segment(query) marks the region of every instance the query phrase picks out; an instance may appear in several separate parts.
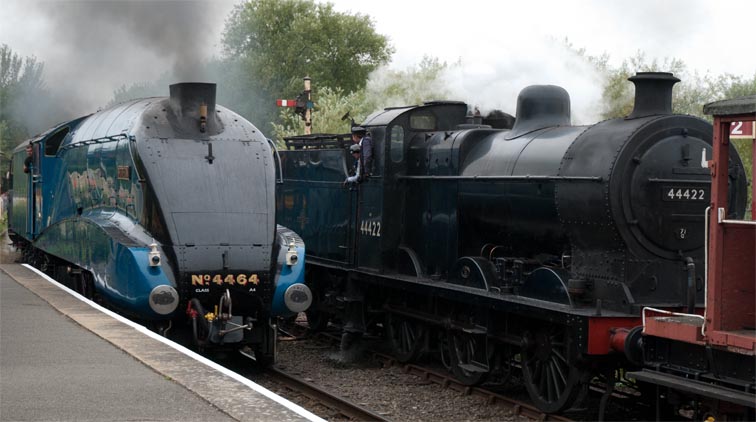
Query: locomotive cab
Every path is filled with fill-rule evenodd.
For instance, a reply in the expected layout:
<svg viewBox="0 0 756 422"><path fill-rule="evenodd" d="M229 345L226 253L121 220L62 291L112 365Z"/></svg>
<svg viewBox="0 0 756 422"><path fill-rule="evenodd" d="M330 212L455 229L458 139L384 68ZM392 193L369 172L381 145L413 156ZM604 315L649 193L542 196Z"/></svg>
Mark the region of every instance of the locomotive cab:
<svg viewBox="0 0 756 422"><path fill-rule="evenodd" d="M54 203L50 199L54 195L56 188L54 182L60 170L57 157L61 144L78 125L82 119L76 120L59 125L19 145L13 152L8 173L9 177L8 184L15 187L9 192L9 225L16 229L10 233L11 239L15 242L34 240L50 223ZM31 156L27 151L31 145ZM52 182L45 183L46 179Z"/></svg>

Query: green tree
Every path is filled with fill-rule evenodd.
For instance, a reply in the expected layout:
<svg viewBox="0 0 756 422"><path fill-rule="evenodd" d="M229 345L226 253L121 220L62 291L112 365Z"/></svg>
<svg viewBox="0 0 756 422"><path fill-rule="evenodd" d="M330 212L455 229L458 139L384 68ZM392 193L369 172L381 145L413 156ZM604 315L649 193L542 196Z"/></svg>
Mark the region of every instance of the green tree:
<svg viewBox="0 0 756 422"><path fill-rule="evenodd" d="M359 14L354 15L336 12L330 3L320 4L310 0L253 0L237 6L229 17L223 36L223 45L228 67L228 79L240 84L235 86L236 96L229 105L259 125L273 121L277 116L275 98L290 98L302 90L302 77L309 76L321 86L340 88L346 93L364 88L369 74L380 65L388 62L392 51L385 36L376 33L373 22L369 17Z"/></svg>
<svg viewBox="0 0 756 422"><path fill-rule="evenodd" d="M614 69L609 66L604 55L603 60L589 59L605 76L605 81L603 93L602 117L606 119L626 116L632 112L634 101L634 85L627 80L638 72L656 72L661 71L670 72L679 77L685 72L686 66L681 60L665 58L661 63L656 59L649 61L641 51L634 56L623 61L619 68ZM677 110L680 108L689 109L691 99L698 93L693 90L689 90L680 95L680 86L688 86L689 82L683 80L683 85L677 84L674 92L678 95L673 96L673 109Z"/></svg>
<svg viewBox="0 0 756 422"><path fill-rule="evenodd" d="M441 62L436 58L425 56L418 65L401 70L393 70L385 69L372 75L366 87L367 96L373 100L376 108L421 104L425 101L436 99L446 99L453 95L444 81L443 73L453 67L461 65L461 61L449 66L446 62Z"/></svg>
<svg viewBox="0 0 756 422"><path fill-rule="evenodd" d="M605 76L605 80L603 96L603 118L614 118L628 115L633 110L634 92L633 85L626 80L637 72L670 72L682 80L673 88L673 110L677 113L693 115L706 118L702 113L703 105L709 102L727 98L756 94L756 73L752 79L726 74L715 77L708 74L702 75L688 72L687 67L680 59L666 58L661 61L654 59L649 61L643 53L639 52L633 57L623 61L620 67L615 68L609 67L606 55L598 58L585 55L583 50L575 50L595 65Z"/></svg>
<svg viewBox="0 0 756 422"><path fill-rule="evenodd" d="M313 113L313 133L345 133L349 132L351 121L346 116L362 120L371 110L371 103L367 100L366 93L364 89L345 94L341 88L322 87L317 92L315 106ZM273 123L273 133L277 142L281 146L284 137L304 134L304 122L300 116L289 109L282 109L279 116L281 123Z"/></svg>
<svg viewBox="0 0 756 422"><path fill-rule="evenodd" d="M716 82L717 86L717 91L721 94L719 99L732 98L751 95L756 95L756 71L753 76L753 78L749 79L729 74L726 74L719 77Z"/></svg>
<svg viewBox="0 0 756 422"><path fill-rule="evenodd" d="M8 155L11 151L20 141L29 136L30 126L28 119L31 104L29 98L36 97L37 102L47 95L42 77L43 71L43 64L37 62L35 57L21 57L4 43L0 47L0 151Z"/></svg>

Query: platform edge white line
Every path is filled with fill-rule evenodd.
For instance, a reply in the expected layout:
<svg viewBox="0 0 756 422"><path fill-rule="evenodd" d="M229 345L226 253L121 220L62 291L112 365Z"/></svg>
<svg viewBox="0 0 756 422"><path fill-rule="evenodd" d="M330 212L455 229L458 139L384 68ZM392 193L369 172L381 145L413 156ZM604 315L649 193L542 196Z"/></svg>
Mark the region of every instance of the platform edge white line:
<svg viewBox="0 0 756 422"><path fill-rule="evenodd" d="M326 422L325 420L312 413L300 406L291 402L260 385L253 382L237 373L226 368L150 330L145 327L130 320L92 301L73 291L50 277L36 268L28 264L21 265L33 271L55 286L93 308L172 348L197 361L245 385L260 394L280 404L290 410L314 422Z"/></svg>

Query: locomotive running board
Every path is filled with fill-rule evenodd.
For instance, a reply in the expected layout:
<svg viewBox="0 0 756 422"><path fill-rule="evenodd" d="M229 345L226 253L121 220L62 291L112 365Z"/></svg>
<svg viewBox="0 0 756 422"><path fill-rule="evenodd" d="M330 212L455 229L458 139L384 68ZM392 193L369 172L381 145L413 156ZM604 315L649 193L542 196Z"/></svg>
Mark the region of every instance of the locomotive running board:
<svg viewBox="0 0 756 422"><path fill-rule="evenodd" d="M625 375L640 381L644 381L696 394L701 396L714 398L753 408L756 408L756 404L755 395L746 393L740 392L695 380L644 369L642 371L634 372L630 372Z"/></svg>

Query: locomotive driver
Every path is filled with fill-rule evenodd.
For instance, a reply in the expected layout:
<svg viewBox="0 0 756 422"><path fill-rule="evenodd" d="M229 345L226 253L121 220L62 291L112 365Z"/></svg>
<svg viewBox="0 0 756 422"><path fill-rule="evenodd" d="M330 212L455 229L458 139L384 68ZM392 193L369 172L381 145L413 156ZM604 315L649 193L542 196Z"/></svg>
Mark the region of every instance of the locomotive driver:
<svg viewBox="0 0 756 422"><path fill-rule="evenodd" d="M354 174L351 176L347 177L344 183L345 185L351 183L358 183L360 180L362 166L360 165L362 164L360 148L359 144L354 144L350 146L350 152L355 161L353 166Z"/></svg>
<svg viewBox="0 0 756 422"><path fill-rule="evenodd" d="M31 142L26 146L26 150L27 156L24 161L24 165L23 169L24 173L29 173L31 168L33 165L33 147Z"/></svg>
<svg viewBox="0 0 756 422"><path fill-rule="evenodd" d="M361 158L361 166L363 175L368 176L372 173L372 169L373 153L372 149L373 145L372 139L363 126L352 126L352 140L355 144L360 146Z"/></svg>

